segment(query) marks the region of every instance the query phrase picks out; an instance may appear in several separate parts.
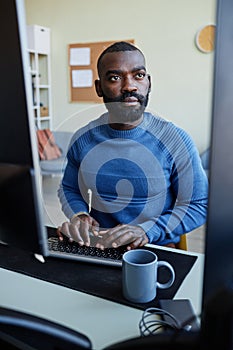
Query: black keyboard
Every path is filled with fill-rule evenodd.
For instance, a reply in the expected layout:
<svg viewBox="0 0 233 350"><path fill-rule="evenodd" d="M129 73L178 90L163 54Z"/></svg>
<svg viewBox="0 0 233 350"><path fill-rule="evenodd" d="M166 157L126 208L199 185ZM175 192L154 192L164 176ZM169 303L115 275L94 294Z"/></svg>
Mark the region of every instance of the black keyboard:
<svg viewBox="0 0 233 350"><path fill-rule="evenodd" d="M48 248L51 256L65 258L82 261L83 262L94 263L115 266L122 266L122 258L123 254L127 251L126 246L115 248L106 248L103 250L95 247L96 241L94 237L91 237L91 246L81 246L76 242L70 242L67 237L64 237L63 241L60 241L57 236L53 236L48 238Z"/></svg>

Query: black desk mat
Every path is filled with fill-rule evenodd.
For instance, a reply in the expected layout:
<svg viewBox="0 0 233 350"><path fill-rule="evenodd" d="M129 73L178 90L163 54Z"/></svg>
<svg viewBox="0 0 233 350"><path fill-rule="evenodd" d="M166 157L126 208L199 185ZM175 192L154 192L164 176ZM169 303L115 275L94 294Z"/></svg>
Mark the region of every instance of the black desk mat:
<svg viewBox="0 0 233 350"><path fill-rule="evenodd" d="M75 261L55 258L45 258L46 262L42 263L35 259L34 255L17 248L0 244L0 267L20 273L49 282L92 295L122 304L144 310L149 307L158 307L158 299L172 299L182 283L185 277L189 273L197 258L197 256L182 254L175 252L157 249L152 249L157 255L159 260L165 260L171 263L174 268L176 275L175 281L171 287L167 289L157 289L157 297L152 301L147 303L141 304L132 303L124 299L122 294L121 277L122 272L120 267L114 267L83 263ZM166 268L163 272L161 266L159 279L162 281L167 279Z"/></svg>

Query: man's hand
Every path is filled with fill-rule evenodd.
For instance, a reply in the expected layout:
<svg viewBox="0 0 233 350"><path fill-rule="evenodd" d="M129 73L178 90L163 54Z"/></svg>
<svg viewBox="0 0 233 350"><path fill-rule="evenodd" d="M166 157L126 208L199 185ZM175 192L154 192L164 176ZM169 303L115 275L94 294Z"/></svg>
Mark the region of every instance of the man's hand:
<svg viewBox="0 0 233 350"><path fill-rule="evenodd" d="M98 243L97 243L96 247L103 249L108 247L112 247L115 248L124 245L128 245L127 249L129 250L144 246L145 244L149 242L148 238L145 233L143 229L139 226L135 226L123 224L121 224L104 232L100 231L99 233L102 237Z"/></svg>
<svg viewBox="0 0 233 350"><path fill-rule="evenodd" d="M63 238L62 234L63 234L68 237L70 241L75 241L81 245L81 246L85 244L86 246L90 246L90 238L89 233L91 232L96 236L98 236L99 232L99 225L97 221L95 219L88 215L83 214L78 216L74 217L69 223L68 221L63 223L60 227L58 227L57 233L60 240L64 239Z"/></svg>

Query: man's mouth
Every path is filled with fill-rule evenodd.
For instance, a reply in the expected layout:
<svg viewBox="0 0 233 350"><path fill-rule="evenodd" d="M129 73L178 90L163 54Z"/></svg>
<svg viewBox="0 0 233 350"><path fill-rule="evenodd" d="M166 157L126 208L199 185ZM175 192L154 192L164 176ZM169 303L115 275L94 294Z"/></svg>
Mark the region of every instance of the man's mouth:
<svg viewBox="0 0 233 350"><path fill-rule="evenodd" d="M137 98L132 96L133 97L128 97L126 98L122 101L124 105L130 106L134 106L138 104L139 102Z"/></svg>

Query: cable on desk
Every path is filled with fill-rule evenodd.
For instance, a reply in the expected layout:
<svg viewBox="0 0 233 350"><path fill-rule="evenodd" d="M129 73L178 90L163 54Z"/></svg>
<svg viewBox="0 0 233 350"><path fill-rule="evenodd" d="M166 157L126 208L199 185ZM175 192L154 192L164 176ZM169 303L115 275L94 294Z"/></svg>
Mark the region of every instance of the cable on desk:
<svg viewBox="0 0 233 350"><path fill-rule="evenodd" d="M155 308L151 307L152 308L148 308L143 312L142 317L139 323L140 336L144 336L151 335L156 333L156 331L163 327L167 329L180 329L181 326L179 321L171 314L168 312L164 310L159 308ZM175 323L175 325L170 324L169 322L158 319L155 319L155 315L160 316L165 315L171 318Z"/></svg>
<svg viewBox="0 0 233 350"><path fill-rule="evenodd" d="M175 316L163 309L150 307L152 308L148 308L143 312L139 325L140 334L142 337L155 334L158 330L162 328L165 330L174 330L174 335L178 335L179 331L188 331L191 329L187 326L194 320L195 316L190 318L181 324L177 319ZM160 319L156 319L155 316L162 316L165 315L169 317L175 323L170 323L169 321L165 321Z"/></svg>

